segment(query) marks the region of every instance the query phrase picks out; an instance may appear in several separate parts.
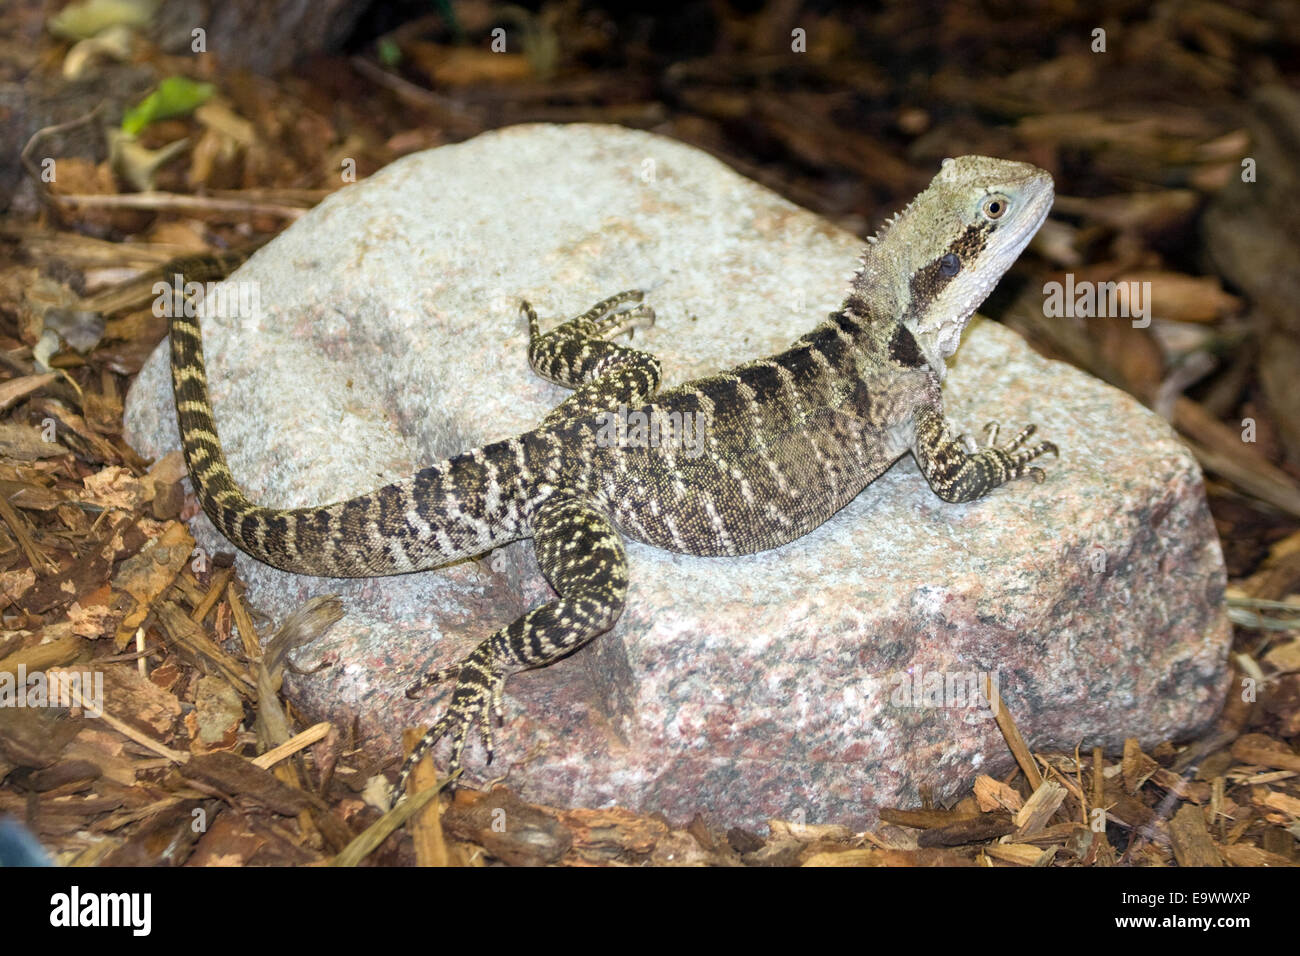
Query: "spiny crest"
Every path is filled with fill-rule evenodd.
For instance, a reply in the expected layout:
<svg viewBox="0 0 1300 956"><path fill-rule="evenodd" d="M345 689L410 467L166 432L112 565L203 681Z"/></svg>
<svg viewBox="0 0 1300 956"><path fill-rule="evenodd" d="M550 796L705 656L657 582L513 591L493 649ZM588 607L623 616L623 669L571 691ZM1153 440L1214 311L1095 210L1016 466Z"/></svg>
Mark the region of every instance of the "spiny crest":
<svg viewBox="0 0 1300 956"><path fill-rule="evenodd" d="M880 241L888 231L892 227L900 220L907 216L914 208L924 193L916 197L897 213L885 219L874 235L867 237L866 242L870 245L874 245Z"/></svg>

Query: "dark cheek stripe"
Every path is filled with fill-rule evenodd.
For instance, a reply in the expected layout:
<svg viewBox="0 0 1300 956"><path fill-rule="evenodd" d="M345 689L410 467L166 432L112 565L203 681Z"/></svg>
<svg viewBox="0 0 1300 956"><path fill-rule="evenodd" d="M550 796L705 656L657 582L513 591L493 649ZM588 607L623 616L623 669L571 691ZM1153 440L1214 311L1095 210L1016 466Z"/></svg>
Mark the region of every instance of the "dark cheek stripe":
<svg viewBox="0 0 1300 956"><path fill-rule="evenodd" d="M967 260L973 258L987 246L988 237L995 228L992 224L984 225L976 225L969 226L950 246L948 251L958 255L965 266Z"/></svg>
<svg viewBox="0 0 1300 956"><path fill-rule="evenodd" d="M969 227L953 241L946 251L920 269L912 278L909 285L910 301L908 310L911 318L922 316L942 292L949 282L963 271L973 267L979 254L986 246L991 229L977 224ZM950 275L944 275L943 259L948 253L958 257L958 268Z"/></svg>

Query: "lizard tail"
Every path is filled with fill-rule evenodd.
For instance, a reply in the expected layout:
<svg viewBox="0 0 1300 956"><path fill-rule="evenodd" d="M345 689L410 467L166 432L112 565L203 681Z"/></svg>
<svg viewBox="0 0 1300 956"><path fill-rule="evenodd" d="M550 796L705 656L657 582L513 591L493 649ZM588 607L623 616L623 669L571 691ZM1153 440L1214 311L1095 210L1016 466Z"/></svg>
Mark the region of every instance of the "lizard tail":
<svg viewBox="0 0 1300 956"><path fill-rule="evenodd" d="M350 499L316 507L281 509L262 507L250 500L235 480L226 462L212 413L198 320L174 308L169 327L173 390L183 452L199 503L217 528L239 548L269 565L291 572L332 577L364 577L424 570L485 551L529 534L526 516L530 508L520 477L526 449L523 438L494 443L425 468L406 479Z"/></svg>

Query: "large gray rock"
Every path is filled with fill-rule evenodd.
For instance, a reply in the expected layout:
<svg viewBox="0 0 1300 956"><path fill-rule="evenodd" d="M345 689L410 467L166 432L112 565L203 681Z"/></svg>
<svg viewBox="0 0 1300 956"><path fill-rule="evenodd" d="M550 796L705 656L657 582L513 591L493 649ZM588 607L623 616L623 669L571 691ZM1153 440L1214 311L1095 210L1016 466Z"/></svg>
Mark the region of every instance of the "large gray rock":
<svg viewBox="0 0 1300 956"><path fill-rule="evenodd" d="M1011 757L971 683L989 673L1031 747L1117 746L1130 734L1149 744L1203 727L1223 697L1229 628L1222 606L1224 568L1196 464L1165 423L1122 393L1064 365L1039 359L1008 329L982 322L969 333L945 387L950 415L974 434L990 419L1012 426L1034 421L1063 451L1042 485L1021 480L977 502L955 506L936 499L908 457L824 526L788 547L741 559L693 558L629 544L632 592L617 628L558 665L511 679L495 765L485 769L477 742L466 751L471 782L509 771L509 784L534 801L591 806L613 801L683 821L700 811L718 823L758 824L770 816L869 824L877 806L914 804L924 786L939 800L962 790L977 772L1002 772ZM840 304L859 242L690 147L643 133L605 126L523 126L406 158L323 202L235 274L259 289L261 306L248 320L207 319L205 332L216 417L235 473L256 500L281 507L320 503L365 491L453 453L529 428L567 393L531 375L516 300L525 296L553 317L572 314L612 291L650 284L659 322L636 341L662 358L666 386L779 349ZM348 617L298 659L335 665L290 685L305 712L358 725L372 750L395 752L401 727L434 720L442 698L408 702L401 692L420 673L458 658L491 630L550 595L526 543L515 543L489 560L398 578L344 582L283 574L240 556L253 602L277 617L317 593L343 594ZM128 433L141 454L158 455L178 446L163 348L143 369L128 400ZM208 527L198 528L210 548L231 548Z"/></svg>

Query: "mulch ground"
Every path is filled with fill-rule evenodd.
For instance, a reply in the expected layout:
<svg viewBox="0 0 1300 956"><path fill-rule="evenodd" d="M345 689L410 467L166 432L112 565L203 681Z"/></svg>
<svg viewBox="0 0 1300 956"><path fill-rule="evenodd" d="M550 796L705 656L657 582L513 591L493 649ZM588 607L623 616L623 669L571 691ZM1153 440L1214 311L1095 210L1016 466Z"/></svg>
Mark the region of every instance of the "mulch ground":
<svg viewBox="0 0 1300 956"><path fill-rule="evenodd" d="M1300 822L1300 429L1279 350L1297 328L1293 300L1269 300L1279 274L1244 244L1285 214L1263 191L1242 193L1243 157L1258 159L1260 182L1296 176L1266 158L1300 137L1295 68L1300 58L1300 8L1200 1L1173 18L1143 4L1113 3L1111 13L1008 15L995 3L812 14L775 2L743 15L718 4L692 4L674 25L557 2L527 16L522 50L489 53L494 4L457 4L458 22L431 16L275 79L221 72L215 59L165 55L137 36L126 61L82 56L77 118L49 123L26 143L0 235L0 690L27 688L32 706L0 706L0 814L23 822L59 864L625 864L991 866L1295 865ZM375 765L343 726L308 725L279 691L287 651L326 625L338 608L319 600L285 623L264 620L248 603L227 556L199 554L184 522L197 511L178 455L146 463L122 441L123 394L166 330L151 288L176 256L213 256L263 243L329 193L405 154L525 121L617 122L695 144L838 224L864 235L923 186L943 156L971 152L1025 158L1055 172L1060 199L1040 243L997 292L985 311L1023 333L1039 350L1090 371L1164 413L1198 454L1228 566L1235 634L1230 691L1218 721L1198 738L1140 747L1138 726L1122 752L1032 753L1005 711L1000 724L1017 768L1000 779L982 776L955 805L881 809L879 827L863 833L813 820L774 821L763 836L702 816L683 829L626 809L557 809L523 802L508 789L439 791L427 761L415 780L418 795L386 814L379 797L396 767ZM1072 323L1043 318L1042 281L1065 270L1092 281L1151 281L1158 320L1146 329L1103 318ZM0 82L30 83L66 69L75 45L41 29L42 4L17 3L1 12ZM213 85L201 104L149 123L128 143L109 134L142 71L153 85L174 75ZM1296 230L1281 231L1279 261L1296 262Z"/></svg>

